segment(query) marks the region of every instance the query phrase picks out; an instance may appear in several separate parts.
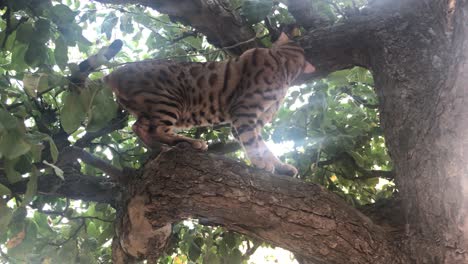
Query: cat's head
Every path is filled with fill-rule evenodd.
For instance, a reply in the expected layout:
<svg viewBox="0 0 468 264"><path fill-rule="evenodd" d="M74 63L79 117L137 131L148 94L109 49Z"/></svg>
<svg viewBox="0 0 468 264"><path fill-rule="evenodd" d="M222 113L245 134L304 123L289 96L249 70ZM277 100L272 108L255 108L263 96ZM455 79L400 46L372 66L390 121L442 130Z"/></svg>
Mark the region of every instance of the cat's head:
<svg viewBox="0 0 468 264"><path fill-rule="evenodd" d="M283 48L285 50L289 47L287 46L292 46L296 48L299 48L301 52L301 62L303 63L302 72L303 73L311 73L315 72L315 67L304 58L304 52L302 48L296 43L290 40L288 36L283 32L282 32L277 40L273 43L273 47L280 50Z"/></svg>

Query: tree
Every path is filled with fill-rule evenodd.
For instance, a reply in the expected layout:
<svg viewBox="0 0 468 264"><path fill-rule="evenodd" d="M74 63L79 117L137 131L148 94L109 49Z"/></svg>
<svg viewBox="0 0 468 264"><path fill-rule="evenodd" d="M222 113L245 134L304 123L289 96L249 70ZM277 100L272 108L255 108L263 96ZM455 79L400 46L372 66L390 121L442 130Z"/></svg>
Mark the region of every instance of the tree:
<svg viewBox="0 0 468 264"><path fill-rule="evenodd" d="M92 3L15 0L0 3L2 10L0 105L0 238L2 257L7 261L111 262L125 263L145 258L152 262L177 263L189 260L200 263L242 263L263 241L292 251L300 263L468 263L467 183L465 150L467 146L466 94L468 75L468 0L377 0L373 1L319 0L260 1L186 0L96 0L108 4L103 12ZM130 132L128 123L132 118L117 107L108 91L91 81L87 88L78 89L65 77L77 72L77 67L69 57L81 52L89 56L100 48L83 37L83 32L96 21L101 25L102 47L116 35L116 26L129 40L126 50L116 56L117 63L152 57L186 60L218 60L237 55L251 47L269 45L278 26L294 22L302 27L302 36L297 40L305 50L307 58L318 70L312 79L302 80L293 88L277 118L264 137L276 142L292 142L292 150L281 157L299 167L300 179L292 179L262 172L232 158L242 159L237 145L230 142L228 128L202 128L189 131L192 136L207 139L210 144L209 153L198 153L181 146L147 152ZM179 223L188 218L199 220L193 227ZM98 71L90 79L95 80L104 74ZM137 45L146 40L147 49ZM113 235L112 253L109 240Z"/></svg>

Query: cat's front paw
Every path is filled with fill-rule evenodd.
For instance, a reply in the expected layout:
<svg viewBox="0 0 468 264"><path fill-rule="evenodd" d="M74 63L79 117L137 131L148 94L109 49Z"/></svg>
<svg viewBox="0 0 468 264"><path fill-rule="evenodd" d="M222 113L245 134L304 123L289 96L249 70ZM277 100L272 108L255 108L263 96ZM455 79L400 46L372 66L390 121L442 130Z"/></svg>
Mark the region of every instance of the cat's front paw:
<svg viewBox="0 0 468 264"><path fill-rule="evenodd" d="M250 160L252 164L252 165L259 169L261 169L271 173L274 173L275 169L274 163L270 162L267 161L261 158L257 157L258 158L251 158Z"/></svg>
<svg viewBox="0 0 468 264"><path fill-rule="evenodd" d="M293 166L285 163L280 163L275 165L275 172L278 174L285 175L293 177L297 175L298 174L298 170Z"/></svg>
<svg viewBox="0 0 468 264"><path fill-rule="evenodd" d="M208 146L206 142L202 140L194 140L191 142L192 148L193 148L197 150L206 151L208 148Z"/></svg>
<svg viewBox="0 0 468 264"><path fill-rule="evenodd" d="M207 143L205 141L201 140L197 140L189 138L185 138L181 139L178 139L175 143L176 146L180 148L183 148L190 147L196 150L202 151L206 151L208 147Z"/></svg>

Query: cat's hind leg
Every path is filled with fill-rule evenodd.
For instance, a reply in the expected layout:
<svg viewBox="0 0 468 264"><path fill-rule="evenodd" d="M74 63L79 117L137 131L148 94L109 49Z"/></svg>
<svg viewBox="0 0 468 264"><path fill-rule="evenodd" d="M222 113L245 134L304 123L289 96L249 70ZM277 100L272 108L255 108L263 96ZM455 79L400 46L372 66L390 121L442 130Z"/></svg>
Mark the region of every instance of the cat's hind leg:
<svg viewBox="0 0 468 264"><path fill-rule="evenodd" d="M155 148L159 143L163 143L172 146L185 142L190 144L194 149L201 150L206 150L207 146L206 142L202 140L198 140L176 134L173 130L174 130L173 122L169 120L158 117L140 117L135 123L132 128L133 130L139 137L144 143L147 147L151 148Z"/></svg>

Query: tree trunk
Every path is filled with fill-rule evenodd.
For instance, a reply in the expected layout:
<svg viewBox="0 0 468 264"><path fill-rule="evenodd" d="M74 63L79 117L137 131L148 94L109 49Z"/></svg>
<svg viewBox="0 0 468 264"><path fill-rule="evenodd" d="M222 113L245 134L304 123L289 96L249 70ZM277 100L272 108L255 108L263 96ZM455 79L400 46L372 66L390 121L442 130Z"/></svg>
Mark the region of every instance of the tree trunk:
<svg viewBox="0 0 468 264"><path fill-rule="evenodd" d="M466 1L434 1L430 4L414 1L415 12L410 11L404 5L395 19L393 27L382 28L369 38L376 44L370 54L370 67L373 72L380 103L381 120L390 154L394 162L397 183L405 209L407 240L406 249L415 263L468 263L467 253L468 224L466 220L467 198L467 189L466 158L463 153L467 143L466 93L468 86L468 28L466 24L468 20L468 7Z"/></svg>

